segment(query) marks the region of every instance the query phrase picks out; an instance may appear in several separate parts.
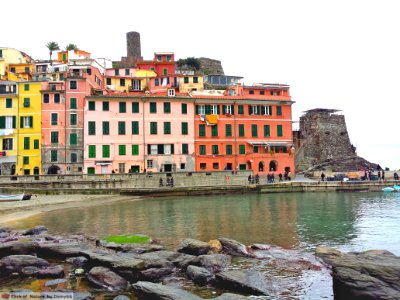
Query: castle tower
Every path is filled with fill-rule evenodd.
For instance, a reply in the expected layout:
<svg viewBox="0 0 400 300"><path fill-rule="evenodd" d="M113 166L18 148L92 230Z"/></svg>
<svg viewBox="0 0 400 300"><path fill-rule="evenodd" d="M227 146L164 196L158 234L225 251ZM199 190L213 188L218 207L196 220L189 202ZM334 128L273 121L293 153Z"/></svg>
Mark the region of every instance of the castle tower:
<svg viewBox="0 0 400 300"><path fill-rule="evenodd" d="M128 62L133 63L134 63L139 59L141 59L141 50L140 37L140 33L138 32L132 31L127 33L127 56Z"/></svg>

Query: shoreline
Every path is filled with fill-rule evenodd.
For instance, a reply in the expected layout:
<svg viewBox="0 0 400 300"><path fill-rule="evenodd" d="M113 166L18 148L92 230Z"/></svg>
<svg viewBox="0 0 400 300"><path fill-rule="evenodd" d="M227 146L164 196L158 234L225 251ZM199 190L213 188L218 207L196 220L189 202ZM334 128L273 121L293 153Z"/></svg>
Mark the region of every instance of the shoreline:
<svg viewBox="0 0 400 300"><path fill-rule="evenodd" d="M111 203L119 201L137 201L143 198L142 197L136 196L126 196L117 194L111 195L107 194L103 195L72 194L68 195L46 195L38 194L32 196L31 200L14 201L6 202L0 202L0 225L7 225L11 223L43 213L56 210L90 206Z"/></svg>

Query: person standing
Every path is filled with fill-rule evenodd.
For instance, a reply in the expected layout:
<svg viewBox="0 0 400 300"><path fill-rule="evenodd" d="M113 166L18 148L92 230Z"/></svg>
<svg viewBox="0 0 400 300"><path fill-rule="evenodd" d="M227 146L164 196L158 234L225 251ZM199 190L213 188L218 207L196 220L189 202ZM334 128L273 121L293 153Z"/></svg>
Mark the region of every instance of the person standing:
<svg viewBox="0 0 400 300"><path fill-rule="evenodd" d="M324 181L325 179L325 175L323 171L321 174L321 181Z"/></svg>

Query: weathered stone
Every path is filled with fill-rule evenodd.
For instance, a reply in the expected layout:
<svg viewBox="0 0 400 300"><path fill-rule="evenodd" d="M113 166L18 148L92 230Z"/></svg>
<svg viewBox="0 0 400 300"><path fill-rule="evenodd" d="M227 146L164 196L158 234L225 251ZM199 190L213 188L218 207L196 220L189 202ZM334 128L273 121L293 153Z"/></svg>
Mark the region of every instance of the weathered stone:
<svg viewBox="0 0 400 300"><path fill-rule="evenodd" d="M246 246L237 241L231 239L225 238L219 238L218 240L221 242L223 250L225 253L236 256L253 257L254 257L254 255L248 251Z"/></svg>
<svg viewBox="0 0 400 300"><path fill-rule="evenodd" d="M135 258L131 256L126 256L119 254L113 254L107 251L97 250L96 251L90 250L84 250L79 253L89 259L88 264L93 265L100 265L105 267L109 267L118 270L142 270L146 268L143 260Z"/></svg>
<svg viewBox="0 0 400 300"><path fill-rule="evenodd" d="M140 281L132 285L134 291L137 295L139 300L145 299L160 300L199 300L203 298L201 298L184 290L175 287L165 286L165 285L148 282Z"/></svg>
<svg viewBox="0 0 400 300"><path fill-rule="evenodd" d="M244 300L253 299L242 295L241 295L229 293L225 293L215 298L212 299L215 300Z"/></svg>
<svg viewBox="0 0 400 300"><path fill-rule="evenodd" d="M27 276L33 276L37 274L39 272L40 268L33 266L26 266L28 267L23 267L20 272L21 272L22 275Z"/></svg>
<svg viewBox="0 0 400 300"><path fill-rule="evenodd" d="M20 273L24 267L34 267L41 268L49 266L49 263L45 260L34 256L26 255L10 255L0 259L0 269L1 269L6 273L13 273L15 272Z"/></svg>
<svg viewBox="0 0 400 300"><path fill-rule="evenodd" d="M165 247L161 245L155 244L124 244L108 243L104 243L102 246L108 249L110 249L121 252L127 252L136 254L140 254L145 253L158 251L165 250Z"/></svg>
<svg viewBox="0 0 400 300"><path fill-rule="evenodd" d="M62 278L58 279L57 279L46 281L45 284L46 287L57 286L59 284L68 282L67 281L67 280L63 278L61 279Z"/></svg>
<svg viewBox="0 0 400 300"><path fill-rule="evenodd" d="M55 243L48 243L38 243L37 250L36 250L40 256L58 258L63 259L69 257L73 257L80 256L81 251L87 247L86 243L77 242Z"/></svg>
<svg viewBox="0 0 400 300"><path fill-rule="evenodd" d="M354 299L361 299L365 300L374 299L399 299L400 291L400 258L387 251L370 251L359 253L338 253L325 250L321 256L321 250L319 250L319 256L332 266L333 288L335 300ZM332 252L336 255L331 255Z"/></svg>
<svg viewBox="0 0 400 300"><path fill-rule="evenodd" d="M236 270L230 270L232 271L227 271L216 274L216 281L217 285L226 289L231 289L238 292L248 293L254 295L268 295L269 288L267 285L263 274L257 271L249 270L242 271Z"/></svg>
<svg viewBox="0 0 400 300"><path fill-rule="evenodd" d="M211 245L205 242L189 238L182 241L177 251L183 253L194 255L200 255L207 254L211 249Z"/></svg>
<svg viewBox="0 0 400 300"><path fill-rule="evenodd" d="M211 247L211 251L214 253L218 253L222 251L222 245L220 241L216 239L212 240L211 239L208 243Z"/></svg>
<svg viewBox="0 0 400 300"><path fill-rule="evenodd" d="M186 269L188 265L197 265L199 264L199 260L198 256L191 255L187 254L181 254L181 255L174 259L172 262L174 265L180 268Z"/></svg>
<svg viewBox="0 0 400 300"><path fill-rule="evenodd" d="M142 254L135 256L137 258L143 261L144 261L145 266L146 270L148 268L172 268L173 266L173 261L177 258L183 254L171 251L157 251L155 252L151 252Z"/></svg>
<svg viewBox="0 0 400 300"><path fill-rule="evenodd" d="M205 268L191 265L187 267L186 272L186 273L191 280L196 283L202 285L204 285L214 280L214 275L209 271Z"/></svg>
<svg viewBox="0 0 400 300"><path fill-rule="evenodd" d="M66 262L71 263L74 267L79 268L80 268L86 265L88 261L87 257L79 256L77 257L71 257L67 259L66 258Z"/></svg>
<svg viewBox="0 0 400 300"><path fill-rule="evenodd" d="M46 232L49 230L44 226L40 225L38 226L37 226L33 228L27 230L23 232L23 235L38 235L42 233Z"/></svg>
<svg viewBox="0 0 400 300"><path fill-rule="evenodd" d="M164 268L152 268L141 271L140 272L140 279L144 281L150 281L155 282L153 281L158 281L162 278L172 273L173 273L173 268L170 268L166 267Z"/></svg>
<svg viewBox="0 0 400 300"><path fill-rule="evenodd" d="M128 282L123 278L109 269L108 268L100 267L93 267L89 272L87 277L89 281L99 287L104 288L108 290L118 290L116 291L122 290L127 288L128 284Z"/></svg>
<svg viewBox="0 0 400 300"><path fill-rule="evenodd" d="M343 255L343 253L335 249L329 247L321 246L317 246L315 252L316 256L321 257L323 260L328 262L335 259L336 258Z"/></svg>
<svg viewBox="0 0 400 300"><path fill-rule="evenodd" d="M5 227L0 227L0 233L4 233L5 232L9 233L11 230L9 228Z"/></svg>
<svg viewBox="0 0 400 300"><path fill-rule="evenodd" d="M231 261L231 257L227 255L223 254L212 254L210 255L203 255L199 256L199 259L200 265L207 269L209 271L213 273L217 273L225 270L229 265Z"/></svg>
<svg viewBox="0 0 400 300"><path fill-rule="evenodd" d="M37 274L38 277L63 277L64 275L64 267L60 265L56 265L54 266L50 266L39 270Z"/></svg>
<svg viewBox="0 0 400 300"><path fill-rule="evenodd" d="M73 291L73 300L91 300L95 298L89 293L87 292L79 292Z"/></svg>

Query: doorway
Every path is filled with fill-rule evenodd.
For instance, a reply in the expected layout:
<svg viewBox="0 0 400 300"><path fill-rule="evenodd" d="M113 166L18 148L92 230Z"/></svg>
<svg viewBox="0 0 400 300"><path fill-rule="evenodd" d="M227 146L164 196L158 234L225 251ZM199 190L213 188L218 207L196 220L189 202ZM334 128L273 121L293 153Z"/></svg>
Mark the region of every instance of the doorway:
<svg viewBox="0 0 400 300"><path fill-rule="evenodd" d="M272 160L269 165L269 171L276 171L277 169L278 162L274 160Z"/></svg>

